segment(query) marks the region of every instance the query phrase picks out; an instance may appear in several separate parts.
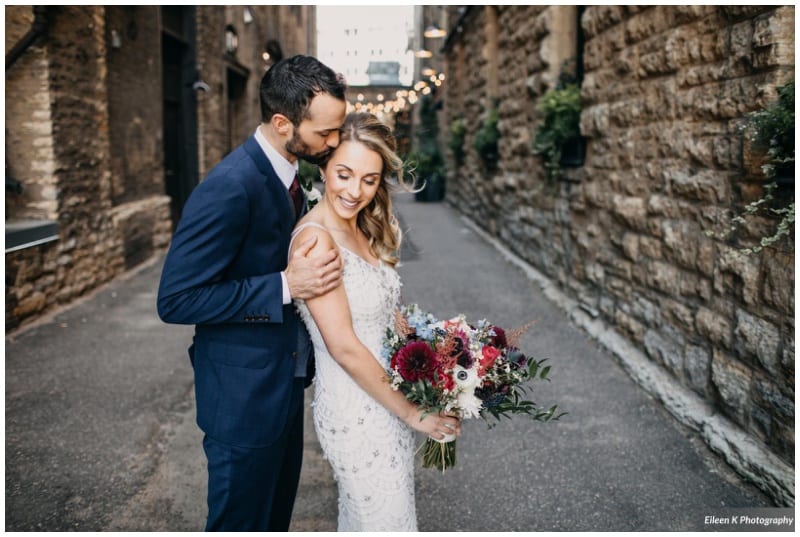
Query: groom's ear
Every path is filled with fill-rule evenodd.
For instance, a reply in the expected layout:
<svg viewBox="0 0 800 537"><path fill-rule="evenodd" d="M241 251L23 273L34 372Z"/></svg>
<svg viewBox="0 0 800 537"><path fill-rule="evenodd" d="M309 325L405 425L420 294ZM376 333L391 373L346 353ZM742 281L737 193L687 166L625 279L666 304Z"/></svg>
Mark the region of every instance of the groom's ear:
<svg viewBox="0 0 800 537"><path fill-rule="evenodd" d="M290 136L292 129L293 125L291 121L285 116L281 114L274 114L271 119L271 125L280 136Z"/></svg>

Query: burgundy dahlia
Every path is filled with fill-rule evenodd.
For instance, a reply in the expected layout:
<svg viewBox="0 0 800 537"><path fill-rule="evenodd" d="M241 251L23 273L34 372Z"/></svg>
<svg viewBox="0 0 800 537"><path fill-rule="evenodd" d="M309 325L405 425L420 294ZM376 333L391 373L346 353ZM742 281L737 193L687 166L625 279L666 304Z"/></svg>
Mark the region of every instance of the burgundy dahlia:
<svg viewBox="0 0 800 537"><path fill-rule="evenodd" d="M507 338L505 332L502 328L496 326L492 326L492 331L493 329L495 335L490 337L490 344L495 347L499 349L503 349L508 346Z"/></svg>
<svg viewBox="0 0 800 537"><path fill-rule="evenodd" d="M412 341L399 350L392 358L390 363L391 369L397 369L403 379L409 382L414 382L421 380L434 381L434 374L440 365L436 354L427 343L420 341Z"/></svg>

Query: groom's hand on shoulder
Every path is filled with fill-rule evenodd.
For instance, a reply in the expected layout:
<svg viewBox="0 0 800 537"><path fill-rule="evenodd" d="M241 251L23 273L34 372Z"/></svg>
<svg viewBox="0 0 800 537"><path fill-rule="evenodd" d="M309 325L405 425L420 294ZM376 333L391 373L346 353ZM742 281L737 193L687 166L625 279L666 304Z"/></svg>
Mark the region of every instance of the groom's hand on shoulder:
<svg viewBox="0 0 800 537"><path fill-rule="evenodd" d="M334 246L329 237L324 237L321 241L318 234L314 233L311 237L300 244L291 255L285 274L292 298L297 298L306 300L326 294L340 285L342 264L339 252Z"/></svg>

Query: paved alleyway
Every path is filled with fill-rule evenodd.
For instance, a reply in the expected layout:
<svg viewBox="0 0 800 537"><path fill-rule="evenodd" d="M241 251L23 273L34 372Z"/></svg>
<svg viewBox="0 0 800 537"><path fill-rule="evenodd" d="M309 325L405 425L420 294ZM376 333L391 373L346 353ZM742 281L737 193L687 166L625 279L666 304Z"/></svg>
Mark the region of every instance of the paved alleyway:
<svg viewBox="0 0 800 537"><path fill-rule="evenodd" d="M443 475L430 470L418 471L417 498L421 531L544 531L703 530L705 516L725 507L770 507L769 500L739 479L629 379L609 355L569 322L563 312L545 299L519 269L507 263L445 204L419 204L405 198L397 203L407 235L402 274L405 302L417 302L442 317L460 312L512 328L534 319L536 323L521 341L530 355L551 360L553 381L535 392L537 402L558 404L570 414L551 425L509 420L489 431L482 422L466 422L459 446L457 467ZM205 463L194 418L192 378L186 350L191 337L192 327L164 325L154 313L160 259L65 310L6 340L6 530L162 530L189 531L202 529L205 515ZM304 531L336 530L336 490L307 418L306 458L292 529Z"/></svg>

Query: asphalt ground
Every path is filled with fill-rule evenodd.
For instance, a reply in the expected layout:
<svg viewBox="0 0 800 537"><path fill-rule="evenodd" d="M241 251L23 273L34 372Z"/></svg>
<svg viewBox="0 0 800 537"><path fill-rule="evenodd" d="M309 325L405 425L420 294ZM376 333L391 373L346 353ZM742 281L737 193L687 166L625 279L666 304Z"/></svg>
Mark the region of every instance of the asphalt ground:
<svg viewBox="0 0 800 537"><path fill-rule="evenodd" d="M483 318L510 329L535 321L521 340L522 349L535 358L547 358L552 368L550 383L534 384L533 399L544 405L556 404L569 414L548 424L519 419L504 421L490 430L482 420L466 420L458 446L458 465L444 473L419 467L415 475L420 531L701 531L710 529L706 517L726 508L762 508L774 505L754 487L743 480L631 380L614 358L575 325L517 268L472 230L456 211L444 203L417 203L407 196L395 202L406 236L400 269L405 303L417 303L442 318L464 312L471 321ZM84 299L6 337L5 462L5 531L199 531L204 527L206 479L200 432L195 424L192 372L186 352L193 327L163 324L157 317L155 303L162 258L158 258L102 287ZM293 531L336 531L336 487L313 432L309 405L307 409L304 465L292 526Z"/></svg>

